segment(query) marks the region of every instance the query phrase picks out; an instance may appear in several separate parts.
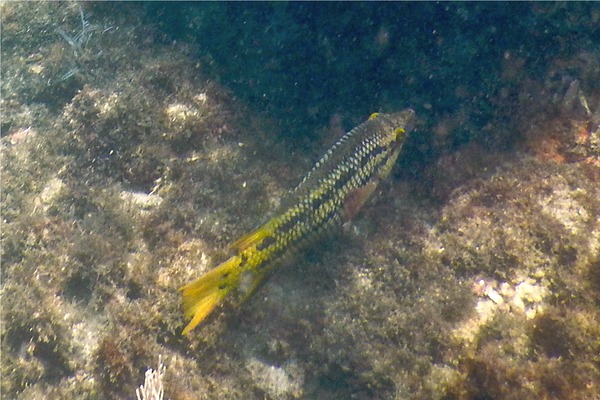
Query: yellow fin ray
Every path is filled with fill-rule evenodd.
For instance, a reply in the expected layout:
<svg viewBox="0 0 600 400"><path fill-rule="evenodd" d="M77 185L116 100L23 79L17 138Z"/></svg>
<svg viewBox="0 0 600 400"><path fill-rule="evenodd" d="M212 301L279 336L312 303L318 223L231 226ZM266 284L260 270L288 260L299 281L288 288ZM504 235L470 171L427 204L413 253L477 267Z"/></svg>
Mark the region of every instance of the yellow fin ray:
<svg viewBox="0 0 600 400"><path fill-rule="evenodd" d="M264 226L243 236L231 244L230 244L229 248L235 250L242 251L255 244L259 243L267 237L272 235L271 230Z"/></svg>
<svg viewBox="0 0 600 400"><path fill-rule="evenodd" d="M205 319L232 289L238 284L239 278L239 274L236 270L242 260L239 256L234 256L229 259L214 269L209 271L196 280L180 288L185 316L192 319L184 329L182 333L184 336Z"/></svg>
<svg viewBox="0 0 600 400"><path fill-rule="evenodd" d="M221 300L219 293L215 291L202 298L198 303L194 303L193 308L190 309L191 313L190 316L187 312L185 316L192 317L191 321L187 325L182 332L182 335L186 335L208 316L214 309Z"/></svg>

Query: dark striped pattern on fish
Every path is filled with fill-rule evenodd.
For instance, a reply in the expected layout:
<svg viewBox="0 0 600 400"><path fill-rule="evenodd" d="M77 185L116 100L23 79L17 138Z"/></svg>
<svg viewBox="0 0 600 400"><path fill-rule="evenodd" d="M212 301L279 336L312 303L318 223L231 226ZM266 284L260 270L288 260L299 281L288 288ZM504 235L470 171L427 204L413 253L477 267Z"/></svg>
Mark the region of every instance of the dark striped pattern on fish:
<svg viewBox="0 0 600 400"><path fill-rule="evenodd" d="M390 174L408 133L412 130L414 119L414 110L409 109L393 114L374 114L365 122L344 135L326 153L285 201L272 219L230 245L233 256L195 281L181 288L185 316L191 319L182 334L187 334L204 319L228 295L236 289L245 298L255 290L278 264L281 259L292 251L306 246L310 241L322 236L324 232L353 218L375 190L379 182Z"/></svg>

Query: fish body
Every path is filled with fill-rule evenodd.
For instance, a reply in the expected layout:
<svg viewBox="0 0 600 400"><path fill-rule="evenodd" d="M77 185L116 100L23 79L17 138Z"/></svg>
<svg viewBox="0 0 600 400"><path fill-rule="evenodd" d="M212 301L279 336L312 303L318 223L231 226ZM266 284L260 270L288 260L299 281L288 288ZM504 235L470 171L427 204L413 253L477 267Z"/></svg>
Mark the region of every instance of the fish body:
<svg viewBox="0 0 600 400"><path fill-rule="evenodd" d="M182 333L187 334L210 314L218 304L234 291L246 298L259 286L285 256L294 250L302 248L325 232L352 219L376 189L377 185L390 174L408 133L412 130L415 114L413 110L408 109L390 114L375 113L366 121L341 137L325 154L284 202L278 212L267 222L230 245L233 254L229 259L182 288L184 315L191 320Z"/></svg>

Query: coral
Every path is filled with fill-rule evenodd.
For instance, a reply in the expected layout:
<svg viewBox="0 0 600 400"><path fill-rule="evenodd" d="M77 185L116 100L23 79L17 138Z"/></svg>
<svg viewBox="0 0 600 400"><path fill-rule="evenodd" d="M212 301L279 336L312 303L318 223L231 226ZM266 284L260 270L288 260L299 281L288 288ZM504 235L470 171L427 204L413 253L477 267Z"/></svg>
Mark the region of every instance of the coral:
<svg viewBox="0 0 600 400"><path fill-rule="evenodd" d="M138 400L162 400L164 395L163 379L166 368L162 362L160 355L159 356L158 366L157 370L152 370L151 368L146 371L144 384L139 387L136 391L136 396Z"/></svg>

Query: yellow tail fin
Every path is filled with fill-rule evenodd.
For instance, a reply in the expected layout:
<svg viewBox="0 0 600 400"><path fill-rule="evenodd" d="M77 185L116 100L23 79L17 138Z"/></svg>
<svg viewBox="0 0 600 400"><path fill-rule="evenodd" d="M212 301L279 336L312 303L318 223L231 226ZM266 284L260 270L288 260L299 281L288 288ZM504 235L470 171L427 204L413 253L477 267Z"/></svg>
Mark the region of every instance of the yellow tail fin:
<svg viewBox="0 0 600 400"><path fill-rule="evenodd" d="M239 256L234 256L229 259L217 267L209 271L198 279L180 288L183 298L184 315L191 320L181 333L185 336L188 333L207 317L223 299L237 284L239 279L239 275L236 270L242 260Z"/></svg>

